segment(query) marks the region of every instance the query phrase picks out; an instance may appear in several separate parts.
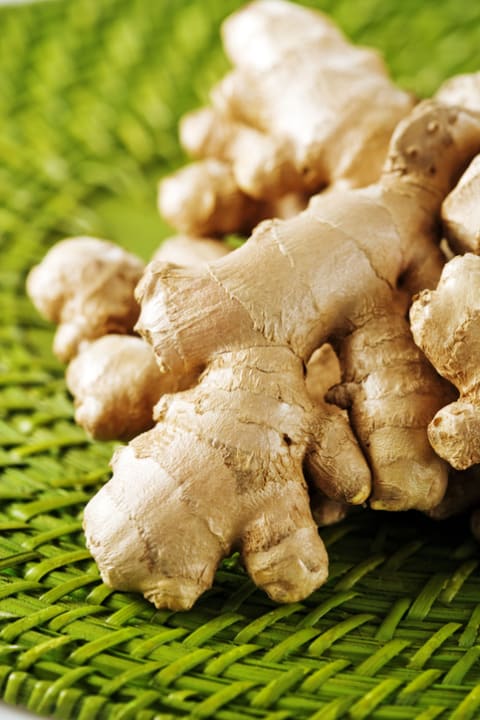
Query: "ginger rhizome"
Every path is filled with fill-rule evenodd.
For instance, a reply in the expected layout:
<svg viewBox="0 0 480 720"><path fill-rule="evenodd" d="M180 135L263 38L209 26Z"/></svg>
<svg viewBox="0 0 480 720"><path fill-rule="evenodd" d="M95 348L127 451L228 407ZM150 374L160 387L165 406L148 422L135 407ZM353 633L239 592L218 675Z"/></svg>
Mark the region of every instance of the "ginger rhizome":
<svg viewBox="0 0 480 720"><path fill-rule="evenodd" d="M278 202L285 195L296 196L298 204L304 204L304 198L328 186L356 187L367 185L378 180L393 129L412 107L412 97L392 84L384 64L376 51L351 45L337 28L319 12L280 0L265 0L251 3L229 17L222 26L224 48L234 67L211 93L211 106L191 113L183 119L180 129L181 144L198 161L161 182L159 201L161 212L175 228L195 234L219 234L250 229L263 218L283 215L284 210Z"/></svg>
<svg viewBox="0 0 480 720"><path fill-rule="evenodd" d="M473 159L473 160L454 189L445 200L442 207L442 218L446 236L450 246L455 252L461 253L470 252L480 255L480 154Z"/></svg>
<svg viewBox="0 0 480 720"><path fill-rule="evenodd" d="M456 387L461 395L457 400L439 410L431 422L428 430L430 441L439 456L445 458L453 467L462 470L480 462L480 381L478 375L477 359L480 355L480 257L469 253L450 260L445 267L436 291L422 291L410 310L412 332L416 342L440 374Z"/></svg>
<svg viewBox="0 0 480 720"><path fill-rule="evenodd" d="M175 377L161 373L151 347L142 339L131 335L140 310L133 293L146 265L143 261L110 242L84 236L59 242L29 274L27 288L33 302L42 314L59 325L53 347L61 360L71 360L66 375L67 385L75 400L75 419L93 438L104 440L115 439L128 440L153 426L153 407L164 392L173 392L188 386L195 378L183 378L180 383ZM176 236L165 241L157 251L154 258L188 265L221 257L229 251L224 245L211 239Z"/></svg>
<svg viewBox="0 0 480 720"><path fill-rule="evenodd" d="M27 280L27 290L34 304L41 314L58 325L54 343L54 351L61 360L68 361L76 355L84 344L110 333L123 334L131 333L140 309L133 297L133 291L144 271L144 263L138 258L112 243L89 237L80 237L66 240L55 245L39 265L32 269Z"/></svg>
<svg viewBox="0 0 480 720"><path fill-rule="evenodd" d="M187 391L164 395L155 408L156 426L115 453L113 478L89 503L85 512L86 539L106 582L118 588L139 590L159 607L186 608L211 584L218 561L236 547L240 549L249 574L273 599L284 602L304 598L327 578L327 559L311 514L305 479L335 501L362 503L370 494L373 507L396 510L414 508L429 511L441 502L447 486L447 465L434 453L427 439L427 425L437 410L452 399L450 385L441 380L414 343L404 313L405 293L435 285L443 262L437 245L441 203L470 159L480 150L480 119L461 109L426 101L395 132L380 183L368 188L315 196L306 210L290 220L264 221L242 248L202 268L182 268L160 263L150 265L136 291L142 309L136 329L151 343L162 370L179 377L192 372L201 373L198 383ZM304 368L313 352L327 341L335 345L342 369L342 381L333 394L348 413L368 466L343 416L321 413L305 393Z"/></svg>
<svg viewBox="0 0 480 720"><path fill-rule="evenodd" d="M92 343L73 359L69 365L66 376L67 387L75 398L75 421L80 425L93 437L100 440L108 440L113 439L128 440L144 431L153 425L152 409L165 390L164 376L160 373L151 347L140 338L132 336L111 334L106 335ZM167 391L172 392L172 385L167 385Z"/></svg>

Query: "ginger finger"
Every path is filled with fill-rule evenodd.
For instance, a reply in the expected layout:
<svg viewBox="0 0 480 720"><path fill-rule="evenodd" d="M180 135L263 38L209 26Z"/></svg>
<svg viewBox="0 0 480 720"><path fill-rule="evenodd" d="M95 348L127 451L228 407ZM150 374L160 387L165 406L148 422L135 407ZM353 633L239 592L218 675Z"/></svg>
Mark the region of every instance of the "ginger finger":
<svg viewBox="0 0 480 720"><path fill-rule="evenodd" d="M428 429L430 442L439 456L444 458L455 468L461 470L480 462L480 385L477 379L475 364L471 361L480 354L480 257L470 254L454 257L445 267L436 290L422 292L413 304L410 313L411 326L414 339L440 374L455 386L461 394L458 400L444 407L435 415Z"/></svg>
<svg viewBox="0 0 480 720"><path fill-rule="evenodd" d="M67 387L74 397L75 403L75 421L97 440L129 440L153 425L153 407L164 392L174 392L179 389L176 379L160 372L152 349L145 341L138 337L111 334L96 340L90 344L71 361L66 374ZM184 383L193 382L193 379L187 378Z"/></svg>
<svg viewBox="0 0 480 720"><path fill-rule="evenodd" d="M266 206L245 195L238 186L228 165L218 160L208 159L185 167L161 181L159 188L158 203L160 211L169 223L183 233L200 236L221 235L236 232L249 232L256 223L266 216Z"/></svg>
<svg viewBox="0 0 480 720"><path fill-rule="evenodd" d="M279 0L251 3L228 18L221 27L225 48L235 67L211 92L212 106L186 116L181 125L181 141L186 151L205 162L175 174L164 182L159 209L176 228L196 234L219 234L250 231L260 219L279 215L278 208L261 208L262 201L273 202L290 193L307 197L327 187L359 187L377 181L387 152L389 139L398 121L408 113L414 103L410 95L394 87L382 61L376 51L353 47L322 13ZM249 223L235 211L245 195L260 203L253 223L248 209ZM230 168L231 178L216 182L206 162L209 158L220 161Z"/></svg>
<svg viewBox="0 0 480 720"><path fill-rule="evenodd" d="M192 385L197 379L197 372L185 377L180 381L171 374L161 372L151 348L143 339L128 335L107 335L88 344L70 364L66 376L67 386L75 399L75 419L90 435L99 440L128 440L153 427L153 407L164 393L182 390ZM221 257L229 252L228 248L217 241L177 235L164 241L153 257L159 260L173 259L185 265L200 264L205 261Z"/></svg>
<svg viewBox="0 0 480 720"><path fill-rule="evenodd" d="M197 237L185 235L178 235L165 239L151 258L151 262L161 261L175 264L181 266L197 265L203 262L212 261L227 254L231 250L224 244L211 238Z"/></svg>
<svg viewBox="0 0 480 720"><path fill-rule="evenodd" d="M316 10L280 0L263 0L263 2L255 2L235 12L224 21L221 28L222 39L226 53L231 61L236 67L261 71L268 71L277 64L291 51L296 49L300 41L308 44L313 43L322 46L335 44L342 48L346 43L345 37L338 27L325 15Z"/></svg>
<svg viewBox="0 0 480 720"><path fill-rule="evenodd" d="M302 600L326 581L328 574L328 557L324 546L319 536L316 524L310 512L309 498L305 488L293 482L277 484L277 494L271 494L267 507L260 506L258 516L246 522L241 539L242 557L249 575L257 586L265 590L271 599L280 603L288 603Z"/></svg>
<svg viewBox="0 0 480 720"><path fill-rule="evenodd" d="M362 446L370 459L373 476L373 493L369 504L375 509L404 510L411 508L425 510L437 504L442 498L446 488L447 475L443 463L432 453L425 430L433 415L448 395L448 387L444 388L413 343L408 326L403 317L390 313L367 323L346 338L341 345L340 360L343 370L343 382L329 393L329 399L349 410L350 418Z"/></svg>
<svg viewBox="0 0 480 720"><path fill-rule="evenodd" d="M443 225L450 247L457 253L471 252L480 255L480 155L477 155L473 160L455 187L445 200L442 206L442 215Z"/></svg>
<svg viewBox="0 0 480 720"><path fill-rule="evenodd" d="M106 582L120 588L140 590L159 607L188 608L211 583L218 560L239 546L246 565L259 584L275 599L285 603L305 596L327 579L327 558L310 511L301 467L310 436L309 429L314 408L305 391L302 363L287 349L260 346L219 355L193 389L163 397L156 409L157 426L116 453L113 478L89 503L85 512L86 539ZM188 536L182 530L188 525ZM132 497L132 481L136 487Z"/></svg>
<svg viewBox="0 0 480 720"><path fill-rule="evenodd" d="M27 279L27 290L34 304L41 314L59 325L54 342L54 352L62 361L68 361L76 355L83 343L93 340L108 333L123 334L131 333L139 312L139 307L134 298L134 289L143 272L144 263L138 258L112 243L88 237L80 237L65 240L55 245L47 254L40 264L32 269Z"/></svg>
<svg viewBox="0 0 480 720"><path fill-rule="evenodd" d="M371 478L369 468L364 462L360 448L350 426L348 414L337 406L327 403L325 397L329 389L341 381L341 371L337 356L328 343L314 352L307 365L306 390L308 395L317 407L317 425L314 432L314 440L305 458L304 471L311 491L316 498L320 494L340 507L342 514L345 503L360 504L367 499L371 491ZM325 513L332 514L332 508ZM320 517L320 509L315 511Z"/></svg>
<svg viewBox="0 0 480 720"><path fill-rule="evenodd" d="M433 98L442 104L460 107L477 114L480 114L480 72L463 74L450 78L443 83Z"/></svg>
<svg viewBox="0 0 480 720"><path fill-rule="evenodd" d="M222 161L229 165L236 183L242 192L255 199L272 201L288 193L300 193L304 190L302 177L293 163L293 153L286 142L280 141L265 133L233 120L210 108L203 108L184 117L180 127L180 138L182 146L194 157L203 158L213 157Z"/></svg>

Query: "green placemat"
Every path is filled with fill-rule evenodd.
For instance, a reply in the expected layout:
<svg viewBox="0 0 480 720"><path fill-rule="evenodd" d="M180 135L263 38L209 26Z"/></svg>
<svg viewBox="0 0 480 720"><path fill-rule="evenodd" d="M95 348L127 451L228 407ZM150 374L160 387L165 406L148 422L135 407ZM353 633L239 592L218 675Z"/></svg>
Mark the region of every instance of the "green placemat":
<svg viewBox="0 0 480 720"><path fill-rule="evenodd" d="M183 160L176 138L178 116L205 99L209 85L227 68L218 40L218 22L241 2L234 0L67 0L0 10L0 695L9 703L25 705L40 714L75 720L164 720L181 717L234 719L337 718L392 720L480 717L480 582L477 547L469 537L465 521L436 525L416 514L360 513L323 533L332 560L328 585L302 603L277 608L252 585L234 557L222 565L213 588L189 613L158 611L138 596L114 592L103 585L85 548L81 527L82 510L89 497L107 477L112 445L92 443L72 421L72 405L64 386L63 369L51 354L52 327L41 321L24 295L24 274L52 242L68 234L88 233L108 237L146 256L169 231L154 211L156 178ZM456 0L320 0L313 4L328 11L353 39L382 49L398 82L421 95L431 93L448 74L476 69L480 36L480 5Z"/></svg>

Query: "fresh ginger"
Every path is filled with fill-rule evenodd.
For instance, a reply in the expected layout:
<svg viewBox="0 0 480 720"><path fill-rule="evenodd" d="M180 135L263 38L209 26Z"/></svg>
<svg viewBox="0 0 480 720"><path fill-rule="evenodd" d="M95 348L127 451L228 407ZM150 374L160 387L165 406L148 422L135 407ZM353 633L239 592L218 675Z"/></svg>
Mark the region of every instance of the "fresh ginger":
<svg viewBox="0 0 480 720"><path fill-rule="evenodd" d="M336 441L338 429L335 420L335 414L343 414L343 419L347 420L346 412L338 407L327 403L325 399L330 389L341 382L341 370L337 356L330 345L326 343L313 353L306 367L305 381L307 394L323 414L330 414L332 418L333 440ZM321 490L310 483L309 488L312 513L314 519L318 526L322 527L336 523L345 518L349 511L351 505L341 500L334 500L328 497ZM338 477L338 484L343 484L342 477Z"/></svg>
<svg viewBox="0 0 480 720"><path fill-rule="evenodd" d="M205 262L212 261L226 255L229 251L227 245L211 238L203 237L197 237L185 235L176 235L163 241L158 249L151 258L151 261L161 261L183 266L195 266Z"/></svg>
<svg viewBox="0 0 480 720"><path fill-rule="evenodd" d="M397 286L401 283L407 292L435 285L443 262L438 247L441 204L464 166L480 149L480 119L465 110L425 101L396 129L380 183L368 188L316 196L305 211L288 221L264 221L242 248L201 268L178 268L155 263L149 266L136 292L142 309L136 329L150 341L162 369L177 376L203 370L198 383L186 391L163 396L155 410L156 425L114 455L112 480L89 502L84 515L87 541L106 582L120 589L140 590L159 607L186 608L210 585L219 559L238 547L252 579L276 600L285 602L303 598L327 578L327 558L310 511L304 475L327 496L337 501L363 503L370 493L373 507L396 510L414 508L429 511L441 502L447 486L447 466L429 446L426 429L433 414L451 398L450 386L439 378L413 342ZM333 394L349 412L354 431L368 459L368 467L341 416L323 415L307 396L303 368L315 349L330 340L338 351L343 381Z"/></svg>
<svg viewBox="0 0 480 720"><path fill-rule="evenodd" d="M94 438L102 440L128 440L153 426L153 408L163 393L184 389L195 381L195 376L177 379L160 371L151 348L143 339L131 335L140 309L134 297L134 289L144 269L144 262L112 243L91 238L73 238L59 243L50 251L40 265L32 270L28 279L28 290L36 306L46 317L60 323L54 345L60 359L70 359L66 380L75 402L75 420ZM221 257L229 251L224 245L211 239L176 236L164 241L153 257L158 260L186 265L195 264ZM64 344L67 336L71 339L68 346Z"/></svg>
<svg viewBox="0 0 480 720"><path fill-rule="evenodd" d="M480 462L480 386L477 369L477 359L480 355L480 257L469 253L450 260L445 267L436 291L422 291L412 306L410 314L413 337L438 372L459 390L460 396L456 401L442 408L431 421L428 431L430 442L439 456L444 458L456 469L465 469Z"/></svg>
<svg viewBox="0 0 480 720"><path fill-rule="evenodd" d="M75 399L75 420L92 436L100 440L108 440L112 439L129 440L153 425L152 408L165 390L164 376L160 373L151 347L140 338L126 335L109 334L93 342L71 361L66 376L67 386ZM171 384L167 384L167 391L171 392L175 389Z"/></svg>
<svg viewBox="0 0 480 720"><path fill-rule="evenodd" d="M135 256L110 242L89 237L79 237L66 240L55 245L47 254L41 263L32 269L27 279L27 290L35 306L44 317L58 324L54 342L54 352L63 361L69 361L78 353L82 346L108 333L130 334L139 314L139 307L133 296L133 291L144 271L144 263Z"/></svg>
<svg viewBox="0 0 480 720"><path fill-rule="evenodd" d="M451 248L458 253L471 252L480 255L480 154L473 159L473 160L454 189L446 198L442 207L442 218L446 236Z"/></svg>
<svg viewBox="0 0 480 720"><path fill-rule="evenodd" d="M326 187L355 187L368 185L378 179L392 132L399 121L412 108L412 97L391 84L383 62L375 51L351 45L334 25L319 12L280 0L264 0L250 3L227 19L222 28L224 48L235 68L212 91L212 106L189 114L181 123L180 139L185 149L199 161L163 181L160 188L159 205L162 213L173 226L184 232L219 234L251 228L263 217L283 216L276 202L286 194L294 194L300 199Z"/></svg>

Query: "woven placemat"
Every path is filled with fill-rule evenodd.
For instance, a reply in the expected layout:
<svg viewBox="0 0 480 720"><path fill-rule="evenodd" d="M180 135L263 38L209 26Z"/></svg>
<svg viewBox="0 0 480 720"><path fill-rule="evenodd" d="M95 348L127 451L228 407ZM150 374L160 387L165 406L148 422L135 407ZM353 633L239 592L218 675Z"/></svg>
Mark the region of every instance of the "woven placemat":
<svg viewBox="0 0 480 720"><path fill-rule="evenodd" d="M323 533L332 562L329 584L302 603L277 607L252 585L234 556L222 565L212 588L189 613L159 612L137 595L114 592L103 585L84 545L80 519L85 502L106 478L113 445L92 443L72 421L72 404L64 386L63 369L51 354L52 328L40 319L24 295L24 275L54 241L68 234L87 233L110 238L146 257L170 231L157 216L154 203L156 178L183 160L175 135L179 115L205 100L208 88L227 66L217 39L220 20L241 3L235 0L68 0L0 10L0 694L6 702L25 706L42 715L74 720L163 720L186 717L226 720L305 718L324 720L339 718L391 720L480 717L480 581L477 546L469 537L466 520L437 525L415 513L392 515L362 512ZM314 4L328 11L355 40L381 48L398 82L421 95L431 93L448 74L476 69L480 35L480 4L451 0L326 0Z"/></svg>

